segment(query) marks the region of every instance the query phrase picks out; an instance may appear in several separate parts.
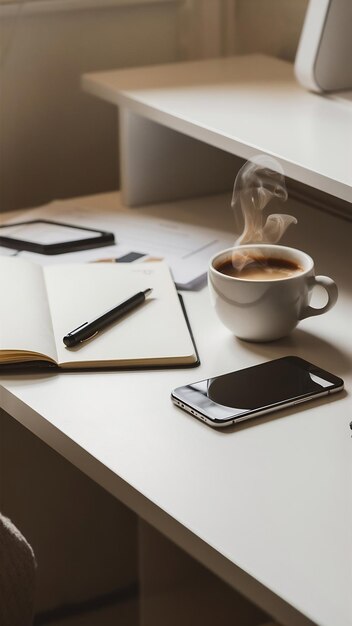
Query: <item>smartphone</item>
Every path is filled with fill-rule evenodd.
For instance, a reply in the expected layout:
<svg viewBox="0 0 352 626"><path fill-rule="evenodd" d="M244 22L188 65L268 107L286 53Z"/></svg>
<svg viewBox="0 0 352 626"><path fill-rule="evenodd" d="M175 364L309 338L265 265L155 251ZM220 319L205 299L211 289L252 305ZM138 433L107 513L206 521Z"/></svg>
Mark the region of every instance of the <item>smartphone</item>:
<svg viewBox="0 0 352 626"><path fill-rule="evenodd" d="M284 408L294 406L309 400L337 392L343 389L344 383L342 379L296 356L288 356L254 366L204 380L174 389L171 395L172 400L177 406L211 426L216 427L223 427Z"/></svg>

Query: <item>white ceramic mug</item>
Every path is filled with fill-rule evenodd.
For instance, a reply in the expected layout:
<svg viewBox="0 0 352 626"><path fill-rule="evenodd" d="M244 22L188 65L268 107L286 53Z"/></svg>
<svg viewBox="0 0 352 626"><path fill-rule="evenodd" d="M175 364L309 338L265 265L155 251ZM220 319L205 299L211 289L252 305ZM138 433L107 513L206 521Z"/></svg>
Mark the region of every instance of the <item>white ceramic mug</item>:
<svg viewBox="0 0 352 626"><path fill-rule="evenodd" d="M239 338L251 341L263 342L278 339L290 333L300 320L312 316L321 315L333 307L337 300L338 292L335 282L326 276L315 276L313 259L302 251L284 246L267 244L252 244L230 248L218 253L211 259L208 274L208 282L211 299L218 316L225 326ZM255 280L230 276L223 273L218 269L221 265L230 260L236 251L240 253L247 252L271 258L286 259L302 268L298 273L284 278L275 279ZM321 286L327 291L328 300L324 307L316 308L310 306L312 291L315 285Z"/></svg>

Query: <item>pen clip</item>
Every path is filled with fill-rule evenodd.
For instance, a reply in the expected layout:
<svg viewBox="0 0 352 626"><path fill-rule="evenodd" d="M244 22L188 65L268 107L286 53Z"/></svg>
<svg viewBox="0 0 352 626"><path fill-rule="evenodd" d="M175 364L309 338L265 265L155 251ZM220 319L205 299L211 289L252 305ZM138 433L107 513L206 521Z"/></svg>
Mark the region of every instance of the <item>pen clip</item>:
<svg viewBox="0 0 352 626"><path fill-rule="evenodd" d="M81 342L78 343L82 343L90 340L97 335L99 331L98 330L93 333L93 334L86 338L79 341Z"/></svg>

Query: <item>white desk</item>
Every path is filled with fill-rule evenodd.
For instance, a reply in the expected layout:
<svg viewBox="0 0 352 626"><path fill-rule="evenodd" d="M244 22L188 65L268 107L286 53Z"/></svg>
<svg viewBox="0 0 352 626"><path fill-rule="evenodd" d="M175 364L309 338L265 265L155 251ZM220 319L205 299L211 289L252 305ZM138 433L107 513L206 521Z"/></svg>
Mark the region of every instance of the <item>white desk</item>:
<svg viewBox="0 0 352 626"><path fill-rule="evenodd" d="M1 376L0 406L32 432L186 551L285 625L316 624L323 626L351 626L351 601L352 507L351 478L351 432L348 424L352 420L351 295L351 223L292 202L285 209L298 217L298 227L290 227L284 242L302 248L314 256L318 273L327 273L336 279L340 292L337 306L326 315L304 321L291 336L273 344L252 344L238 341L218 322L208 300L207 289L183 294L202 362L198 369L148 371L71 373ZM322 399L305 406L253 421L226 432L215 431L173 406L170 400L170 390L176 386L287 354L295 354L312 361L344 378L347 391L331 400ZM197 222L201 217L207 223L232 229L229 197L223 197L134 210ZM99 218L99 209L118 211L119 193L86 199Z"/></svg>

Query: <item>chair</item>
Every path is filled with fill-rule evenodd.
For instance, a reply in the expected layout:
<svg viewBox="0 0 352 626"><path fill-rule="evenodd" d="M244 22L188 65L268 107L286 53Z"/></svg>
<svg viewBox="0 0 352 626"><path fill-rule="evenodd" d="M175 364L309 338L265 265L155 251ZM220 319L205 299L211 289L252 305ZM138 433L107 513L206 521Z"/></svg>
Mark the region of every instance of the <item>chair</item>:
<svg viewBox="0 0 352 626"><path fill-rule="evenodd" d="M35 584L35 574L36 566L34 554L32 548L20 532L8 518L0 514L0 626L31 626L33 617Z"/></svg>

